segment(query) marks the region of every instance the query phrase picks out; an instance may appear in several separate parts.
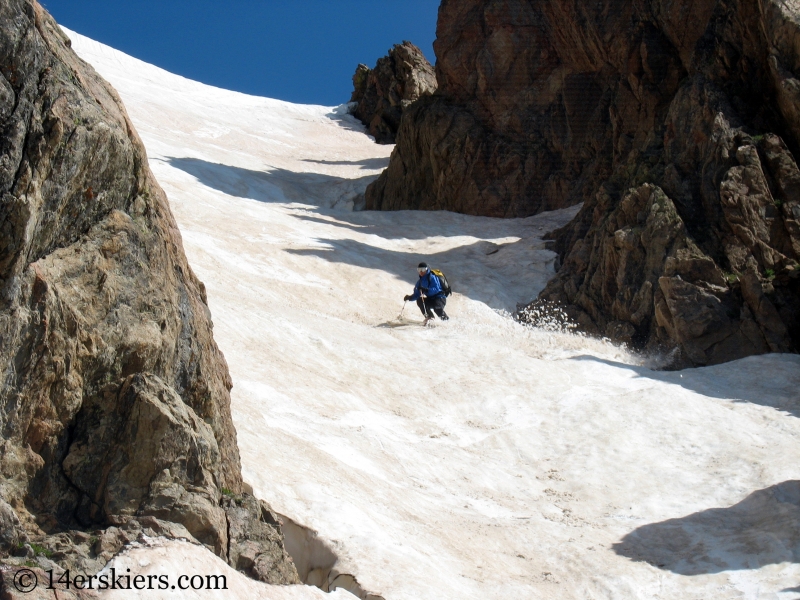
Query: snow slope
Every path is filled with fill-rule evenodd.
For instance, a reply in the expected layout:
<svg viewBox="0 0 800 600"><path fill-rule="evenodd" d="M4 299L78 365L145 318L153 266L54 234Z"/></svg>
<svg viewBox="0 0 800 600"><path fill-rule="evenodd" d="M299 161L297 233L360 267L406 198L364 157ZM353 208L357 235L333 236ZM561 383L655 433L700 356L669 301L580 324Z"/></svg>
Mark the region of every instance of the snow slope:
<svg viewBox="0 0 800 600"><path fill-rule="evenodd" d="M264 600L352 600L354 596L340 589L329 595L316 588L305 586L269 586L243 576L213 554L203 548L184 541L145 538L128 546L106 566L100 575L105 575L108 581L119 581L120 589L100 591L98 595L105 600L127 600L137 596L158 600L190 600L214 598L221 600L241 599L250 600L257 598ZM94 582L93 587L98 588L100 582ZM142 576L139 580L135 582L135 576ZM131 579L119 579L120 575Z"/></svg>
<svg viewBox="0 0 800 600"><path fill-rule="evenodd" d="M774 354L709 368L670 372L651 371L649 362L598 340L522 328L502 313L536 296L553 272L553 253L545 250L541 235L571 219L574 209L518 220L497 220L446 213L368 213L349 210L368 181L386 165L391 148L372 143L353 119L324 107L295 105L216 89L175 76L70 32L74 49L117 88L148 150L151 167L170 198L191 264L206 285L218 343L227 357L233 378L233 410L246 480L278 511L318 531L339 556L338 572L355 574L364 589L388 599L647 598L797 598L800 584L800 356ZM420 259L445 269L456 292L446 308L453 319L434 328L385 326L401 312L403 295L411 291ZM420 319L416 306L405 306L404 318Z"/></svg>

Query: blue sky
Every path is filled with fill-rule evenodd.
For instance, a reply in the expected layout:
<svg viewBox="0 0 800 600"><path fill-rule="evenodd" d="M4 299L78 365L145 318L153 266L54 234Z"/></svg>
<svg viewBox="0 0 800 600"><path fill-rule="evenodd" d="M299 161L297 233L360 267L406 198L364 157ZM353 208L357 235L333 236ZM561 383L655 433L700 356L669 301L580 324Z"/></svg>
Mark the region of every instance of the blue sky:
<svg viewBox="0 0 800 600"><path fill-rule="evenodd" d="M334 105L348 101L352 90L352 76L358 63L362 62L371 67L394 44L408 40L419 46L432 64L435 59L432 47L434 39L439 0L78 0L40 0L47 10L64 26L145 61L192 79L228 89L295 102Z"/></svg>

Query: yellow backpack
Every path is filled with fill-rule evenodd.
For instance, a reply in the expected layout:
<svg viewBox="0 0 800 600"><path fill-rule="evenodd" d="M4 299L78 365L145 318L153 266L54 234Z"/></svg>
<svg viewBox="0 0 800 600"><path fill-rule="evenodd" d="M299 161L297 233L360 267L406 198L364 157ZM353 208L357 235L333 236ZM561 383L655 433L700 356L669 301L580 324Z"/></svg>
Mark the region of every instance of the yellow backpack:
<svg viewBox="0 0 800 600"><path fill-rule="evenodd" d="M448 297L451 295L452 291L448 281L445 275L441 270L437 269L431 269L431 273L432 273L439 279L440 286L446 297Z"/></svg>

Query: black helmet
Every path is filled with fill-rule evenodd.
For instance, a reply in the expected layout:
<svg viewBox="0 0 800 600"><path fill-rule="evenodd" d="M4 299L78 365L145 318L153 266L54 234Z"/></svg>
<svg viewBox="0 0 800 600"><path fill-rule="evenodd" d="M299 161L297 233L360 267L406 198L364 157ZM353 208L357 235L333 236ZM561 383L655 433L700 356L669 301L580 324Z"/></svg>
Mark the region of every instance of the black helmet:
<svg viewBox="0 0 800 600"><path fill-rule="evenodd" d="M417 266L418 270L421 269L425 269L427 270L429 268L427 264L428 263L422 262Z"/></svg>

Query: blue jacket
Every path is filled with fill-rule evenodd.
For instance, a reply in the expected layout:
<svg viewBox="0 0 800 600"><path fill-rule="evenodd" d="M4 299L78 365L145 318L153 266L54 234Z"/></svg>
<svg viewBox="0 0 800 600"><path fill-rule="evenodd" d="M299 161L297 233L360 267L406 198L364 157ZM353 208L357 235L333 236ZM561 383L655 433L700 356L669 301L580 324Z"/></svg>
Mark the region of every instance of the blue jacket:
<svg viewBox="0 0 800 600"><path fill-rule="evenodd" d="M429 270L425 275L421 276L415 286L413 295L411 297L411 301L416 301L420 296L422 294L429 298L433 298L444 295L438 278Z"/></svg>

